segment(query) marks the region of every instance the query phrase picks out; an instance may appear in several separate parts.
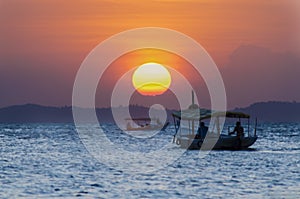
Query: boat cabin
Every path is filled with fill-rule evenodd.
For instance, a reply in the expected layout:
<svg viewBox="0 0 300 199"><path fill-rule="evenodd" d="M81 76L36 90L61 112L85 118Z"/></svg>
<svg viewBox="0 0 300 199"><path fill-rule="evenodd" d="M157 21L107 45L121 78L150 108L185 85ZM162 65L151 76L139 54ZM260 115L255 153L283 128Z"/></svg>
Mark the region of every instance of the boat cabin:
<svg viewBox="0 0 300 199"><path fill-rule="evenodd" d="M250 115L243 113L239 112L225 111L215 111L207 109L200 109L197 105L193 104L187 109L182 111L177 111L172 114L174 121L175 129L175 133L173 141L178 145L179 145L183 148L194 149L201 149L204 145L207 150L211 147L214 149L242 149L247 148L253 144L257 138L256 131L257 119L254 130L254 134L250 132ZM236 129L228 125L228 133L224 132L223 124L230 118L233 118L240 122L243 118L247 120L247 125L246 129L241 127L243 131L240 136L237 131L235 136L232 132ZM206 127L203 122L206 120L209 121L209 127Z"/></svg>

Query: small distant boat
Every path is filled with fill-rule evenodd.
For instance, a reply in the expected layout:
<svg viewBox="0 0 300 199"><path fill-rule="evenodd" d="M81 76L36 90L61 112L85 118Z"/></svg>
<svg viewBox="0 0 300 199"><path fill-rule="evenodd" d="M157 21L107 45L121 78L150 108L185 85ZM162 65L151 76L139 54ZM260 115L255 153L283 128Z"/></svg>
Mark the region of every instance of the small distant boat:
<svg viewBox="0 0 300 199"><path fill-rule="evenodd" d="M146 131L159 130L164 131L167 127L169 124L169 122L167 122L164 124L163 125L159 119L150 120L152 119L150 118L128 118L124 120L126 120L127 124L126 130L129 131Z"/></svg>
<svg viewBox="0 0 300 199"><path fill-rule="evenodd" d="M213 149L217 150L222 149L237 150L246 149L251 146L256 142L257 138L256 132L257 124L257 120L256 120L253 134L250 131L250 115L243 113L239 112L223 111L214 111L206 109L200 109L197 105L193 103L188 109L181 111L173 112L172 116L173 116L175 128L175 133L173 141L182 148L199 150L200 149L206 150L207 149ZM220 120L222 116L223 119L230 118L237 118L240 123L242 119L247 119L247 133L243 132L243 136L230 135L230 126L228 129L228 134L221 133ZM213 129L206 127L205 135L198 131L202 131L195 125L205 120L211 120Z"/></svg>

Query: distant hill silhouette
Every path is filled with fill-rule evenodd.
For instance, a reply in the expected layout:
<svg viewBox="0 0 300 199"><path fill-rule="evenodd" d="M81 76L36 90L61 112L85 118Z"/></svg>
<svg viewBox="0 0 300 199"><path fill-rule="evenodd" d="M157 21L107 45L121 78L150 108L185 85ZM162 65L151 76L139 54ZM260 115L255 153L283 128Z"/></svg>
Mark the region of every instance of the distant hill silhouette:
<svg viewBox="0 0 300 199"><path fill-rule="evenodd" d="M44 106L33 104L27 104L23 105L18 105L6 107L0 109L0 123L74 123L72 112L72 107L68 106L62 107L52 107ZM102 123L113 123L114 121L111 108L97 108L96 113L101 124ZM134 105L133 105L128 108L132 117L149 117L148 113L150 108ZM170 120L172 111L167 110L167 115ZM119 107L115 109L127 109L127 107ZM90 121L87 114L85 121L86 122ZM89 110L90 109L83 109L83 114Z"/></svg>
<svg viewBox="0 0 300 199"><path fill-rule="evenodd" d="M43 106L32 104L27 104L23 105L19 105L2 108L0 110L0 123L73 123L72 107L53 107ZM244 112L250 114L253 118L257 117L261 122L300 122L300 103L292 102L261 102L252 104L248 107L242 108L237 108L233 111L239 111ZM100 123L113 123L114 121L111 109L109 108L97 108L96 111L97 115L100 119ZM133 117L148 117L149 108L138 106L130 106L129 108L130 112ZM167 110L168 119L171 121L171 116L172 110ZM127 107L119 107L115 109L123 109Z"/></svg>
<svg viewBox="0 0 300 199"><path fill-rule="evenodd" d="M271 102L263 102L255 103L245 108L237 108L233 111L239 111L244 112L250 114L252 118L256 117L260 120L258 121L269 122L300 122L300 103L294 102L275 102L269 101Z"/></svg>
<svg viewBox="0 0 300 199"><path fill-rule="evenodd" d="M51 107L43 106L32 104L26 104L24 105L19 105L2 108L0 110L0 122L3 123L46 123L50 122L57 123L68 123L73 122L72 113L72 108L70 107Z"/></svg>

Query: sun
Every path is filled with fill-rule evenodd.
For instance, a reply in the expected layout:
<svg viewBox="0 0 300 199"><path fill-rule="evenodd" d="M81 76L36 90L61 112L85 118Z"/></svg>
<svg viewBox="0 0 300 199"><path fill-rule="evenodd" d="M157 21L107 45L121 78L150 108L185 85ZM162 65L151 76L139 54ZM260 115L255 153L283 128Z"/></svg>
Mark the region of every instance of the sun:
<svg viewBox="0 0 300 199"><path fill-rule="evenodd" d="M132 81L133 85L138 92L143 95L153 96L158 95L160 95L167 91L171 83L171 76L168 70L163 65L156 63L147 63L138 67L134 72L132 77Z"/></svg>

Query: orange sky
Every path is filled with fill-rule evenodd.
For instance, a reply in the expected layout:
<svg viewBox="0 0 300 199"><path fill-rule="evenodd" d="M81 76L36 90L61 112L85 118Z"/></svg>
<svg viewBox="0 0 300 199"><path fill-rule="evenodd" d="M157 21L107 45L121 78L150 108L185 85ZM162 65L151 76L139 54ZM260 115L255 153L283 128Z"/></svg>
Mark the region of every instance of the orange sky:
<svg viewBox="0 0 300 199"><path fill-rule="evenodd" d="M82 61L89 51L102 41L112 35L125 30L138 27L155 26L173 29L184 33L195 39L204 46L214 59L219 67L224 67L228 62L232 52L240 46L246 44L264 47L276 52L282 52L289 51L299 53L298 22L299 17L297 13L300 8L297 0L162 0L150 1L128 0L121 1L109 0L100 1L96 0L0 0L0 71L3 76L0 88L2 93L7 93L0 106L30 102L42 104L57 105L71 104L70 96L75 75ZM61 94L53 99L53 92ZM244 102L239 105L246 105L250 102ZM36 93L42 93L42 96L37 96ZM10 90L18 90L17 94Z"/></svg>
<svg viewBox="0 0 300 199"><path fill-rule="evenodd" d="M61 1L57 0L3 0L1 8L1 22L6 28L2 32L7 43L13 48L11 53L15 53L17 44L30 44L27 53L63 53L68 52L81 53L88 50L106 38L118 32L133 28L149 26L156 26L174 29L182 32L192 37L202 44L207 50L214 53L217 59L224 61L230 52L242 44L254 43L277 50L284 50L297 47L291 45L295 42L291 38L295 32L290 30L298 23L295 19L296 11L295 6L297 1L285 0L242 0L200 0L196 1L190 0L186 1L174 0L141 1L137 0L121 1L108 0L104 1L92 0Z"/></svg>

